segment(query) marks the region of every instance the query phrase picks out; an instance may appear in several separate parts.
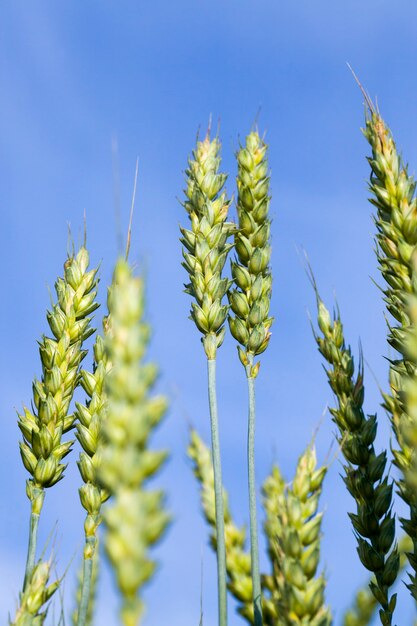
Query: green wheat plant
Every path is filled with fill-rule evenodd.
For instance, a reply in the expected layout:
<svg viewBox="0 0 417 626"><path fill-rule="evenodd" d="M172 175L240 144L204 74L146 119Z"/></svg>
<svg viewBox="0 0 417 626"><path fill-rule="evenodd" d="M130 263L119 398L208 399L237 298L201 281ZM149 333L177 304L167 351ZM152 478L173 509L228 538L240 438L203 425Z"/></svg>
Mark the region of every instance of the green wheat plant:
<svg viewBox="0 0 417 626"><path fill-rule="evenodd" d="M204 141L198 141L186 171L186 185L184 205L191 223L191 229L181 228L183 251L183 265L189 276L190 282L185 285L185 291L193 297L191 316L202 336L202 341L207 359L208 383L215 493L215 509L217 533L216 547L217 551L219 626L227 626L226 558L222 488L222 478L218 413L216 387L216 354L224 339L226 318L228 313L228 306L222 303L230 285L230 280L221 275L229 252L232 246L228 241L235 228L234 224L227 221L230 203L224 190L226 175L220 172L220 142L218 138L210 139L209 129Z"/></svg>
<svg viewBox="0 0 417 626"><path fill-rule="evenodd" d="M395 539L395 519L392 513L392 500L393 482L386 476L387 455L386 451L376 454L374 445L377 429L377 415L366 416L363 409L364 394L362 357L356 372L350 347L346 346L342 324L339 312L332 318L316 290L318 310L318 324L320 332L315 335L318 348L329 366L326 371L330 387L334 393L337 401L337 407L330 410L339 432L338 440L345 460L345 483L356 504L356 513L349 514L357 539L357 550L360 559L365 568L374 573L375 579L370 584L370 588L381 606L380 616L383 626L391 625L396 602L396 594L390 595L390 588L396 579L399 567L399 557Z"/></svg>
<svg viewBox="0 0 417 626"><path fill-rule="evenodd" d="M409 560L413 572L410 576L409 590L417 601L417 498L415 484L417 473L416 444L417 416L409 399L415 394L417 366L416 353L413 344L415 340L415 299L417 295L416 273L417 209L414 180L398 153L391 133L373 103L367 98L368 110L364 134L371 147L372 153L368 160L371 168L370 184L371 200L377 211L375 218L376 230L376 253L380 271L385 282L384 297L390 318L388 325L388 342L395 352L390 359L390 391L384 394L383 405L390 417L397 444L394 454L394 461L400 471L400 476L397 482L399 492L409 509L409 515L401 520L403 529L412 539L413 547L409 554Z"/></svg>
<svg viewBox="0 0 417 626"><path fill-rule="evenodd" d="M265 512L264 528L268 546L270 572L261 575L262 584L263 618L265 624L280 626L296 625L327 626L331 625L331 616L328 608L324 606L325 579L323 575L317 576L320 554L320 536L322 513L318 512L318 503L327 466L317 467L315 448L311 444L299 459L293 481L287 484L276 464L263 484L263 504ZM256 619L253 603L253 584L251 576L250 553L246 550L246 529L237 527L231 515L227 493L223 490L228 584L228 590L238 602L238 611L250 624L254 624ZM199 486L202 509L206 520L211 530L210 539L211 546L215 549L217 532L214 510L214 485L213 468L210 451L196 431L192 429L188 451Z"/></svg>
<svg viewBox="0 0 417 626"><path fill-rule="evenodd" d="M97 269L89 270L89 255L84 245L76 255L70 255L64 265L64 277L58 279L55 285L57 301L47 315L52 337L43 336L39 347L42 369L42 379L33 381L33 401L32 410L26 407L20 415L18 423L24 439L20 444L20 450L23 463L31 478L27 480L26 492L31 504L30 529L27 559L23 589L27 587L36 559L36 550L38 526L46 490L62 479L65 466L62 461L72 448L73 441L62 442L62 435L73 427L75 415L69 413L70 403L76 387L79 382L79 366L86 354L82 344L94 331L90 325L91 320L90 316L99 305L96 301Z"/></svg>
<svg viewBox="0 0 417 626"><path fill-rule="evenodd" d="M248 413L248 436L247 440L248 482L250 518L251 567L253 586L254 621L256 626L263 626L262 609L256 504L255 455L255 424L256 416L255 393L255 382L260 366L260 360L254 365L254 358L266 350L269 342L272 319L269 315L272 278L270 268L271 248L270 244L269 195L269 174L266 154L267 146L255 131L248 135L245 146L240 148L237 154L238 169L237 184L238 193L237 200L238 223L234 238L235 242L236 260L232 262L233 289L229 289L228 296L233 315L229 315L229 324L232 335L239 343L238 349L239 357L245 369L247 379L249 404Z"/></svg>
<svg viewBox="0 0 417 626"><path fill-rule="evenodd" d="M271 203L268 147L256 129L251 131L235 154L237 173L235 194L225 189L230 176L221 171L220 136L199 138L186 167L183 206L188 223L181 227L182 264L187 274L185 291L191 298L190 317L200 334L206 360L211 442L209 447L199 435L200 427L190 430L188 454L198 484L201 508L209 530L209 544L216 557L218 626L228 626L228 600L234 600L239 618L253 626L370 626L378 620L384 626L401 626L396 611L406 584L417 610L417 217L416 186L378 109L364 92L367 107L364 134L370 146L370 199L374 208L376 259L383 281L382 291L387 313L387 338L390 349L387 371L388 390L382 392L382 404L393 432L393 442L376 440L380 415L365 413L364 359L361 348L357 362L346 338L339 308L330 313L319 294L313 272L308 269L318 308L312 331L333 397L330 409L342 478L338 488L349 492L353 509L348 514L359 560L367 571L368 583L358 590L355 581L343 593L345 609L342 614L326 599L327 567L321 561L324 510L332 505L333 496L322 496L331 462L318 462L315 441L299 446L300 454L290 479L283 474L281 462L274 462L258 493L255 469L255 425L265 423L255 400L255 383L260 371L260 357L270 345L272 322ZM120 606L118 621L122 626L140 626L144 621L147 582L154 581L158 565L153 548L165 535L173 516L167 505L168 494L158 486L161 471L171 451L153 447L153 436L168 412L168 399L155 391L159 367L146 359L152 330L146 320L146 293L144 277L128 262L131 234L130 225L126 255L118 257L107 293L107 312L96 325L102 329L98 334L91 326L99 304L99 269L91 268L85 243L66 258L63 275L55 284L56 299L47 315L49 331L39 342L41 373L33 382L31 403L18 414L21 460L29 475L25 489L30 502L29 540L23 582L9 626L57 625L51 606L59 594L62 606L58 626L66 625L63 576L51 575L57 560L38 557L38 528L46 491L62 480L75 443L78 447L79 505L85 520L78 525L83 547L75 594L75 606L70 618L74 626L94 626L99 620L101 571L111 569ZM231 503L237 495L223 486L220 440L224 397L218 398L216 381L217 353L229 331L231 344L237 342L236 376L228 393L247 399L247 413L234 426L247 436L245 467L238 467L237 478L247 483L248 509L240 523L234 515ZM285 443L285 416L280 405L272 407L280 436ZM399 519L397 492L406 505ZM196 558L180 545L181 553ZM257 502L263 519L257 520ZM171 623L176 617L168 614L165 620Z"/></svg>

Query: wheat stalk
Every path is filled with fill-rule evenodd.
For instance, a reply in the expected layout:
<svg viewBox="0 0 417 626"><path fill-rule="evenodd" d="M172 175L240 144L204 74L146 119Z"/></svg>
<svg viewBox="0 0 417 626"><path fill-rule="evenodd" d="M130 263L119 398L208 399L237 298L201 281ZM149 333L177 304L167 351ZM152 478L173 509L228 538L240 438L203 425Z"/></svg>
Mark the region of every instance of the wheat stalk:
<svg viewBox="0 0 417 626"><path fill-rule="evenodd" d="M144 488L144 483L156 473L166 459L166 452L149 450L147 446L151 433L160 422L166 411L167 403L163 396L149 396L157 374L157 369L152 363L144 364L143 360L149 339L150 330L143 320L144 298L144 284L141 278L133 276L131 268L123 258L116 263L112 285L109 291L108 302L110 329L104 340L107 359L113 365L105 380L104 388L107 400L102 416L102 440L99 450L101 457L98 472L100 482L112 497L111 502L103 512L105 531L104 543L107 554L115 572L118 587L122 597L121 620L125 626L137 626L144 608L138 591L153 575L156 565L149 557L148 550L162 535L169 521L169 516L164 508L164 492Z"/></svg>
<svg viewBox="0 0 417 626"><path fill-rule="evenodd" d="M55 286L58 301L47 314L48 322L53 338L43 336L39 348L42 367L42 379L33 381L33 401L32 410L26 407L19 416L18 425L25 439L19 444L23 464L32 477L27 482L26 492L31 503L30 529L24 588L30 579L36 556L36 548L38 525L46 488L53 486L62 478L65 466L62 461L69 452L73 442L62 442L62 435L72 428L76 416L69 414L69 407L78 380L80 364L86 354L82 347L83 343L94 331L90 326L90 315L99 306L96 302L97 269L89 270L89 255L85 247L81 247L77 254L68 258L64 266L64 277L58 279Z"/></svg>
<svg viewBox="0 0 417 626"><path fill-rule="evenodd" d="M222 344L225 331L224 323L228 312L228 306L221 303L230 285L228 278L222 278L222 273L231 245L226 242L234 230L234 225L226 221L230 204L223 187L227 176L219 172L220 162L220 141L216 138L211 140L208 132L204 140L198 142L186 169L187 185L184 206L191 222L191 229L181 228L184 260L183 264L189 275L190 281L184 288L194 299L191 306L191 317L202 334L202 341L207 358L208 376L208 386L215 488L215 498L217 537L217 555L219 626L227 626L226 556L225 546L221 464L216 387L216 355L218 347Z"/></svg>
<svg viewBox="0 0 417 626"><path fill-rule="evenodd" d="M372 155L368 160L371 167L370 189L372 194L371 202L377 209L375 220L377 231L376 240L377 246L376 250L379 268L386 283L384 292L387 309L395 321L388 324L388 342L394 350L400 353L398 358L390 359L390 393L384 394L384 406L390 416L398 447L394 452L394 461L403 476L396 482L401 496L409 508L409 516L401 519L402 526L414 543L409 558L413 572L408 586L413 596L417 601L417 499L415 487L417 474L416 441L409 433L417 431L417 417L407 399L417 371L417 361L409 344L415 333L415 326L412 314L414 307L413 300L417 295L417 287L415 277L415 261L417 238L417 201L415 195L416 183L399 156L391 133L378 111L368 98L368 111L364 133L372 149Z"/></svg>
<svg viewBox="0 0 417 626"><path fill-rule="evenodd" d="M260 365L259 360L254 366L254 357L265 350L269 342L272 319L269 315L272 279L269 264L271 252L270 243L270 222L268 216L270 199L269 194L269 174L266 154L267 146L259 136L258 132L254 131L247 136L245 145L237 152L238 172L237 180L238 196L237 202L238 228L235 234L235 249L238 256L232 264L232 272L235 288L228 291L229 302L234 315L229 315L229 323L232 335L241 344L238 348L239 357L245 368L247 379L249 400L247 453L248 459L248 484L250 517L251 563L255 626L262 626L263 621L256 507L255 458L255 424L256 420L255 381Z"/></svg>
<svg viewBox="0 0 417 626"><path fill-rule="evenodd" d="M374 448L374 442L377 430L377 421L376 414L366 417L363 408L364 394L362 357L356 374L351 348L346 345L340 314L335 314L332 318L316 290L318 313L318 322L320 333L314 333L319 351L327 362L329 367L326 371L330 386L336 396L337 407L330 410L339 432L338 440L346 461L344 481L357 506L357 512L349 514L356 536L358 544L357 551L362 564L375 575L375 581L370 582L371 591L381 606L380 615L381 623L385 626L391 625L396 602L396 594L389 596L389 589L396 579L399 567L399 558L395 540L395 521L392 512L392 482L384 475L387 461L386 450L377 455Z"/></svg>

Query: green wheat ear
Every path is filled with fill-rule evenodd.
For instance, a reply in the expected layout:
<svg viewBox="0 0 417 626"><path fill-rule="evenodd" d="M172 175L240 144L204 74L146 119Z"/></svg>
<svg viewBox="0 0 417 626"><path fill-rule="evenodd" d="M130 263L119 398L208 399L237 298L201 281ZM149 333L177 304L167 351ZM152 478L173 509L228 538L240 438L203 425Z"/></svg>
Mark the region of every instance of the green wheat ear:
<svg viewBox="0 0 417 626"><path fill-rule="evenodd" d="M94 581L95 559L97 551L97 531L101 521L101 506L109 497L108 491L100 485L98 478L98 467L100 462L99 441L101 436L102 420L106 409L105 378L111 368L111 364L108 358L103 337L98 334L93 348L94 356L93 371L81 370L80 383L88 397L86 404L76 403L77 431L76 435L82 449L78 461L78 467L84 484L79 489L80 501L87 514L84 523L85 540L83 554L83 571L79 596L77 626L86 626L91 619L92 606L90 606L94 599ZM109 321L107 317L103 321L104 335L108 331Z"/></svg>
<svg viewBox="0 0 417 626"><path fill-rule="evenodd" d="M167 401L163 396L150 396L157 374L156 365L143 362L149 340L150 328L143 320L144 308L144 284L142 278L134 276L130 267L123 258L116 263L112 285L109 291L108 302L110 329L104 340L105 351L112 367L105 379L105 392L107 399L103 412L102 441L99 452L101 456L98 472L101 483L111 496L111 500L102 513L105 527L104 546L116 576L118 587L122 597L121 620L124 626L136 626L139 622L144 609L140 594L141 587L153 576L157 564L149 557L149 550L162 536L171 518L164 508L164 492L145 488L145 483L156 474L166 459L167 453L163 451L153 451L148 448L149 438L167 410Z"/></svg>
<svg viewBox="0 0 417 626"><path fill-rule="evenodd" d="M24 591L20 595L20 603L14 620L9 626L42 626L46 620L49 605L48 602L59 587L61 579L49 584L50 573L52 565L52 560L44 561L40 560L33 568Z"/></svg>
<svg viewBox="0 0 417 626"><path fill-rule="evenodd" d="M386 450L377 455L374 446L377 429L376 415L366 416L363 409L364 394L362 357L356 374L351 348L346 345L341 319L339 314L332 317L316 291L318 311L317 318L320 332L314 333L318 348L328 365L326 371L329 384L337 399L337 407L330 409L334 422L339 430L338 441L346 461L344 479L346 486L356 503L356 513L349 514L356 536L358 544L357 549L359 557L364 567L375 574L375 580L370 582L370 587L375 597L381 606L380 615L381 623L385 626L391 625L396 602L396 594L390 595L390 588L396 580L399 567L399 558L395 538L395 521L392 511L392 497L393 483L385 474L387 459Z"/></svg>
<svg viewBox="0 0 417 626"><path fill-rule="evenodd" d="M257 131L250 133L246 139L245 147L241 147L237 154L238 170L237 182L238 194L237 200L238 228L235 234L236 259L232 264L232 273L234 281L234 289L228 289L228 297L231 309L235 316L229 315L229 324L232 335L239 342L238 351L239 357L245 368L248 388L248 437L247 444L251 558L251 564L255 626L263 626L262 605L262 590L259 561L256 495L255 464L255 426L256 418L255 379L259 370L260 362L254 363L254 358L265 350L269 342L272 319L269 315L272 278L269 264L271 252L270 241L269 198L269 176L267 156L267 147Z"/></svg>
<svg viewBox="0 0 417 626"><path fill-rule="evenodd" d="M272 281L270 266L271 248L270 244L269 193L269 173L267 157L267 146L255 130L247 136L245 146L240 148L237 154L238 170L237 182L238 194L237 202L238 226L235 237L236 260L231 263L234 288L227 291L231 309L234 315L228 316L231 333L240 345L238 355L246 368L253 357L262 353L267 348L271 335L270 330L273 320L269 315ZM257 370L252 374L256 376Z"/></svg>
<svg viewBox="0 0 417 626"><path fill-rule="evenodd" d="M47 314L48 323L53 337L42 336L39 349L42 367L42 375L40 380L35 379L33 383L33 403L31 409L24 407L24 412L20 414L18 424L24 439L19 445L23 464L32 477L27 482L27 495L31 502L30 536L24 586L28 581L35 562L37 529L46 489L57 483L62 477L66 466L62 461L71 449L73 441L62 442L62 436L73 427L75 415L69 414L70 403L79 380L79 367L87 352L83 348L83 342L95 331L90 327L91 315L99 305L96 301L97 269L89 270L89 254L85 247L81 247L77 254L68 258L64 265L64 277L58 279L55 285L57 302Z"/></svg>
<svg viewBox="0 0 417 626"><path fill-rule="evenodd" d="M361 589L356 593L354 603L346 612L343 619L343 626L369 626L378 608L378 603L371 590L368 582L367 586ZM398 550L400 558L400 571L406 567L408 561L407 557L407 553L411 551L413 546L411 539L406 535L399 540L398 546ZM369 582L376 582L374 580Z"/></svg>
<svg viewBox="0 0 417 626"><path fill-rule="evenodd" d="M273 571L267 580L271 594L271 600L276 604L277 623L284 625L329 626L332 622L330 610L324 604L325 579L324 574L317 575L320 555L321 526L323 513L317 511L324 478L328 469L326 465L318 467L314 445L310 445L299 459L292 484L286 486L279 470L275 465L263 486L264 506L266 513L265 531L268 539L268 550Z"/></svg>
<svg viewBox="0 0 417 626"><path fill-rule="evenodd" d="M388 323L388 343L399 354L390 360L390 392L383 395L385 408L390 416L398 447L394 451L394 462L402 474L397 483L401 496L409 508L409 512L401 521L403 528L413 541L413 547L408 557L413 571L408 587L417 601L417 468L416 449L417 415L413 407L415 394L415 378L417 370L417 355L412 346L416 331L415 306L417 295L416 267L417 223L417 202L415 194L416 184L398 153L391 133L377 109L368 99L368 110L364 133L372 149L372 155L368 159L371 168L370 189L372 195L371 202L377 209L375 220L377 230L376 239L376 252L380 271L385 281L384 294L388 312L392 315L393 320Z"/></svg>
<svg viewBox="0 0 417 626"><path fill-rule="evenodd" d="M230 204L224 189L226 175L220 172L220 142L218 138L210 140L209 130L203 141L198 142L186 169L187 186L185 192L186 198L183 204L186 210L191 223L191 229L180 228L182 236L184 267L188 273L190 282L185 285L185 291L192 296L191 317L202 334L202 341L207 358L207 372L214 475L217 539L217 563L219 626L227 626L226 554L225 550L221 460L216 385L216 358L217 350L223 342L228 308L222 301L230 285L230 280L221 276L231 245L228 241L236 226L226 221Z"/></svg>
<svg viewBox="0 0 417 626"><path fill-rule="evenodd" d="M230 203L224 190L226 175L219 172L221 143L218 138L211 140L208 133L203 141L198 141L185 173L187 182L184 205L190 219L191 229L180 228L182 236L181 241L183 245L183 266L189 274L190 281L184 288L193 298L190 316L203 336L202 341L208 359L214 359L218 347L222 344L225 330L224 325L228 311L228 306L222 303L231 281L221 276L229 251L233 246L227 242L236 227L227 220Z"/></svg>

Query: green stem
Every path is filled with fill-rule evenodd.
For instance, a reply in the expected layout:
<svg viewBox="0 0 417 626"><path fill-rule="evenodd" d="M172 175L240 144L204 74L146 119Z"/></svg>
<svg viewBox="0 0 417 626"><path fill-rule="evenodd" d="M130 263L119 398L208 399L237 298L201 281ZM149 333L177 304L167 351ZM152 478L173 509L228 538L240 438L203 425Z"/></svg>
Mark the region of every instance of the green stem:
<svg viewBox="0 0 417 626"><path fill-rule="evenodd" d="M212 448L214 477L215 497L216 533L217 563L218 583L218 594L219 626L227 626L227 599L226 576L226 555L224 525L223 494L220 451L216 389L216 359L208 359L208 387L211 426Z"/></svg>
<svg viewBox="0 0 417 626"><path fill-rule="evenodd" d="M259 560L258 536L256 506L255 462L255 428L256 416L255 393L255 379L252 375L253 355L247 354L249 364L245 367L247 376L249 401L248 414L248 435L247 446L248 468L248 479L250 522L251 560L251 568L253 587L254 626L263 626L261 586Z"/></svg>
<svg viewBox="0 0 417 626"><path fill-rule="evenodd" d="M40 516L32 511L31 510L30 522L30 526L28 548L26 565L24 581L23 590L25 590L28 583L29 583L34 566L35 562L36 554L37 539L39 519Z"/></svg>
<svg viewBox="0 0 417 626"><path fill-rule="evenodd" d="M95 536L90 537L86 537L86 545L85 547L89 554L88 558L84 555L82 584L81 589L81 595L78 614L77 626L85 626L88 612L89 604L91 597L91 583L92 579L93 563L96 540Z"/></svg>
<svg viewBox="0 0 417 626"><path fill-rule="evenodd" d="M44 489L39 488L31 486L30 492L31 508L28 547L26 564L23 587L24 592L30 581L33 569L35 565L37 542L38 529L40 514L42 509L44 497Z"/></svg>

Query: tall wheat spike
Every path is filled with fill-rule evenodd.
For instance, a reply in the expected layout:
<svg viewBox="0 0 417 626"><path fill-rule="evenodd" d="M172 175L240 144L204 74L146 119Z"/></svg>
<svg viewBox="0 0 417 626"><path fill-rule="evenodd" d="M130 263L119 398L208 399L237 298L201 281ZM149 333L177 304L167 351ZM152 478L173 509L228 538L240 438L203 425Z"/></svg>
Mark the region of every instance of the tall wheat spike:
<svg viewBox="0 0 417 626"><path fill-rule="evenodd" d="M103 411L102 440L98 453L102 457L97 469L100 482L112 497L102 514L105 527L104 546L115 573L118 586L122 599L121 620L124 626L137 626L144 611L139 589L153 576L156 565L149 555L149 550L163 535L170 518L164 507L164 492L157 490L144 489L146 481L154 476L166 459L167 452L148 450L149 438L165 414L168 404L164 397L150 395L158 371L154 364L143 362L150 335L149 326L143 321L144 307L144 284L142 279L134 276L126 260L120 258L116 265L112 284L108 296L110 329L105 338L104 345L108 360L113 366L105 378L104 388L107 400Z"/></svg>
<svg viewBox="0 0 417 626"><path fill-rule="evenodd" d="M390 595L389 589L396 579L399 566L399 558L395 540L395 521L392 512L392 496L393 484L385 474L387 455L385 450L377 455L374 448L374 442L377 430L377 420L376 415L365 416L363 408L364 394L362 357L356 374L353 358L350 347L346 345L339 312L332 317L317 292L318 322L320 333L314 333L319 350L328 364L326 371L329 384L335 395L338 405L330 410L339 432L338 441L346 461L344 481L357 506L356 513L349 514L358 543L357 551L362 564L375 575L375 581L370 581L370 587L375 597L381 606L380 615L381 623L385 626L391 625L396 602L396 594Z"/></svg>
<svg viewBox="0 0 417 626"><path fill-rule="evenodd" d="M89 255L86 247L81 247L77 254L68 258L64 265L64 277L58 279L55 286L58 301L47 314L48 323L53 337L43 336L39 348L42 367L42 379L33 381L33 402L32 409L25 407L23 413L19 415L18 424L24 439L19 445L23 464L32 477L27 482L26 491L31 504L31 511L29 541L24 587L29 581L36 557L36 546L38 526L46 489L57 483L62 477L66 466L62 461L71 449L72 441L62 442L62 435L73 427L75 415L69 414L70 403L79 380L79 367L87 352L83 348L83 342L95 331L90 327L91 315L99 305L96 301L97 269L89 270Z"/></svg>
<svg viewBox="0 0 417 626"><path fill-rule="evenodd" d="M255 425L256 419L255 380L259 370L260 362L254 363L254 357L260 354L266 349L271 336L270 329L273 320L269 315L272 278L269 264L271 254L269 208L270 201L269 190L269 176L266 145L255 130L247 136L245 145L240 148L237 154L238 170L237 182L238 192L237 204L238 226L235 237L236 260L232 262L232 273L235 287L227 292L233 315L228 316L231 333L239 343L238 350L240 359L245 368L248 387L248 434L247 443L251 554L251 566L253 585L253 598L255 621L255 626L262 626L263 621L256 507L255 456Z"/></svg>
<svg viewBox="0 0 417 626"><path fill-rule="evenodd" d="M207 358L208 391L209 401L215 488L216 525L217 529L217 565L219 626L227 626L227 603L226 562L220 445L216 385L216 358L217 350L223 342L225 331L224 323L227 317L228 306L222 302L231 282L221 275L231 246L228 241L234 230L235 226L227 220L230 203L224 190L226 175L220 172L220 142L218 138L211 140L208 131L204 141L198 141L186 171L186 187L184 205L191 223L191 229L181 228L183 251L183 265L188 273L190 281L185 287L185 291L192 296L191 317L202 334L202 341Z"/></svg>
<svg viewBox="0 0 417 626"><path fill-rule="evenodd" d="M409 515L401 520L402 526L413 542L413 548L409 555L412 572L408 586L415 600L417 600L417 497L415 487L417 474L416 441L410 433L417 431L417 417L404 395L404 386L409 387L409 381L416 377L417 363L409 344L409 339L415 331L413 316L414 305L413 300L417 294L415 275L415 261L417 238L417 202L415 194L416 183L398 153L391 133L378 111L368 98L368 109L364 134L371 147L372 153L368 160L371 167L371 174L369 187L372 194L371 202L377 209L375 220L377 230L376 239L376 251L379 267L385 282L384 292L387 309L392 316L388 326L388 343L399 355L390 359L390 392L384 394L384 406L390 416L398 447L394 451L394 461L401 473L398 483L399 492L409 509Z"/></svg>

